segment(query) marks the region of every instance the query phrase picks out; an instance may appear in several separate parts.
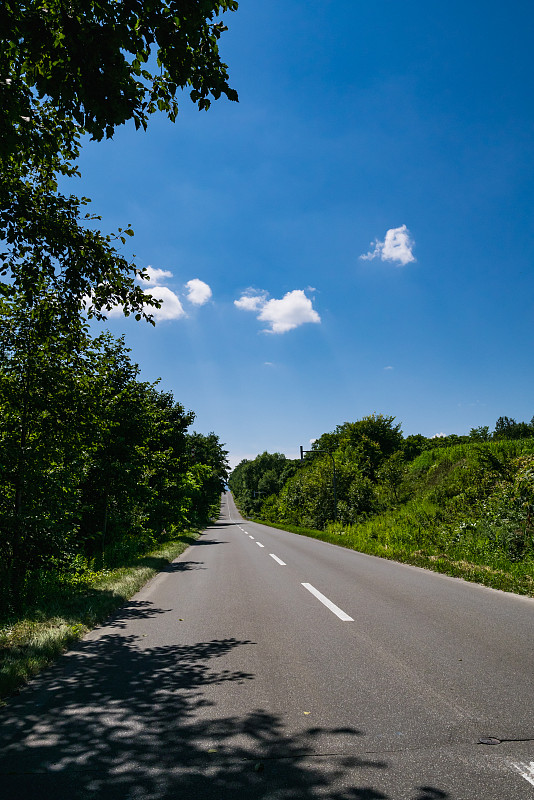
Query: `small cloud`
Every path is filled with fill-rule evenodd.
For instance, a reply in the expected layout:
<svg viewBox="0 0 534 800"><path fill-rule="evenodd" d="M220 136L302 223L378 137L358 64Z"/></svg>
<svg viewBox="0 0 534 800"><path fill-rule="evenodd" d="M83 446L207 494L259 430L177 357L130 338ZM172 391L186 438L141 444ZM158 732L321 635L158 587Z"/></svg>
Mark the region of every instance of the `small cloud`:
<svg viewBox="0 0 534 800"><path fill-rule="evenodd" d="M317 441L317 439L316 438L312 438L310 439L309 440L309 444L311 445Z"/></svg>
<svg viewBox="0 0 534 800"><path fill-rule="evenodd" d="M172 290L167 287L162 286L158 286L151 290L147 290L146 293L152 295L157 300L162 303L161 308L147 307L147 311L157 320L161 321L179 319L186 316L183 307L179 298Z"/></svg>
<svg viewBox="0 0 534 800"><path fill-rule="evenodd" d="M249 291L243 294L239 300L234 301L235 306L242 310L259 312L257 318L262 321L268 323L269 327L265 329L266 332L279 334L287 332L305 323L317 323L321 322L319 314L313 308L312 301L306 295L304 291L298 289L286 293L282 299L267 299L267 294Z"/></svg>
<svg viewBox="0 0 534 800"><path fill-rule="evenodd" d="M395 368L392 366L385 366L384 369L386 371L391 371Z"/></svg>
<svg viewBox="0 0 534 800"><path fill-rule="evenodd" d="M247 292L243 293L240 299L234 301L234 305L241 310L252 311L256 311L266 300L267 295L264 293L259 294L250 288Z"/></svg>
<svg viewBox="0 0 534 800"><path fill-rule="evenodd" d="M163 305L159 308L149 305L144 305L143 310L150 315L156 320L170 320L179 319L186 316L184 309L178 296L170 288L160 285L160 281L164 279L172 276L172 272L149 267L145 271L149 276L149 280L150 288L144 289L144 294L152 297ZM116 304L108 308L102 310L108 318L117 318L123 316L124 309L122 304ZM87 310L90 306L92 297L88 296L84 298L84 305ZM143 279L139 282L144 283Z"/></svg>
<svg viewBox="0 0 534 800"><path fill-rule="evenodd" d="M415 244L406 225L403 225L397 228L389 229L386 233L384 241L376 240L370 244L374 249L360 256L360 260L371 260L378 258L384 261L398 262L401 266L416 260L412 252Z"/></svg>
<svg viewBox="0 0 534 800"><path fill-rule="evenodd" d="M274 366L274 363L269 361L267 361L263 363L265 364L263 365L268 366Z"/></svg>
<svg viewBox="0 0 534 800"><path fill-rule="evenodd" d="M257 318L271 325L267 330L272 333L285 333L305 323L320 323L320 316L313 308L312 302L305 294L303 290L294 290L285 294L282 299L272 299L265 302Z"/></svg>
<svg viewBox="0 0 534 800"><path fill-rule="evenodd" d="M430 437L431 439L438 438L443 438L447 436L448 435L442 432L441 433L437 433Z"/></svg>
<svg viewBox="0 0 534 800"><path fill-rule="evenodd" d="M149 266L145 269L145 272L148 276L148 281L149 285L154 286L159 286L164 279L172 278L173 274L171 271L160 269Z"/></svg>
<svg viewBox="0 0 534 800"><path fill-rule="evenodd" d="M205 304L212 296L212 290L208 284L196 278L188 281L185 285L187 289L187 299L194 305L200 306Z"/></svg>

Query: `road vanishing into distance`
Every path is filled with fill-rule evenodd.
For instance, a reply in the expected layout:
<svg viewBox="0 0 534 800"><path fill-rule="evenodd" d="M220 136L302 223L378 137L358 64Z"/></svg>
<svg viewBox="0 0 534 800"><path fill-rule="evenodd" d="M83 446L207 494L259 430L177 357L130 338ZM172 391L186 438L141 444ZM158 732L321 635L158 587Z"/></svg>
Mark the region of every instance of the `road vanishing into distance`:
<svg viewBox="0 0 534 800"><path fill-rule="evenodd" d="M0 797L4 800L76 799L279 800L523 800L534 796L534 601L369 556L243 520L228 493L222 498L220 518L180 557L102 626L97 628L0 710Z"/></svg>

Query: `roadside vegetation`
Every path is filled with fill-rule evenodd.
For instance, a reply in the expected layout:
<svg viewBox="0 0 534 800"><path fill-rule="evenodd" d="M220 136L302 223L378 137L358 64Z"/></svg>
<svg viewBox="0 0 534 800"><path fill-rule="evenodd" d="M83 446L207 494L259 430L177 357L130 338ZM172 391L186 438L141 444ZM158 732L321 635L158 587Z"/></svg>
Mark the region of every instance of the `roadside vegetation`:
<svg viewBox="0 0 534 800"><path fill-rule="evenodd" d="M428 439L420 435L404 437L393 417L372 415L356 422L339 425L334 432L322 434L302 460L292 461L279 454L261 454L255 460L241 462L232 473L228 483L243 514L301 534L314 536L358 551L417 565L500 589L534 596L534 422L524 423L502 416L491 433L488 427L473 428L469 436L452 436ZM334 498L333 467L337 475Z"/></svg>
<svg viewBox="0 0 534 800"><path fill-rule="evenodd" d="M0 302L0 519L0 697L13 690L58 655L65 646L104 619L185 548L197 531L218 513L220 495L227 477L226 453L215 434L188 432L195 415L155 385L142 381L123 341L104 334L93 338L84 322L64 324L56 310L54 293L44 294L30 307L14 298Z"/></svg>
<svg viewBox="0 0 534 800"><path fill-rule="evenodd" d="M88 137L95 141L112 137L117 127L127 123L146 130L153 114L165 114L174 123L185 92L200 110L222 97L238 101L217 45L225 29L220 14L238 9L236 0L168 5L159 1L134 7L109 1L71 5L68 15L62 5L31 0L23 5L10 2L0 4L0 107L0 485L0 694L14 688L138 589L152 574L185 548L190 531L203 526L217 507L226 478L226 455L216 435L189 432L195 415L156 385L142 381L122 338L92 335L90 320L104 321L116 309L154 324L153 312L162 304L142 287L149 273L122 249L135 233L128 223L110 234L100 228L101 216L89 210L90 198L75 196L80 150Z"/></svg>
<svg viewBox="0 0 534 800"><path fill-rule="evenodd" d="M56 659L61 653L95 626L103 622L138 591L148 581L166 567L198 537L198 531L193 530L175 534L174 538L161 542L157 548L135 558L126 559L115 567L96 570L81 569L77 572L41 574L41 593L24 613L3 619L0 626L0 699L12 693Z"/></svg>

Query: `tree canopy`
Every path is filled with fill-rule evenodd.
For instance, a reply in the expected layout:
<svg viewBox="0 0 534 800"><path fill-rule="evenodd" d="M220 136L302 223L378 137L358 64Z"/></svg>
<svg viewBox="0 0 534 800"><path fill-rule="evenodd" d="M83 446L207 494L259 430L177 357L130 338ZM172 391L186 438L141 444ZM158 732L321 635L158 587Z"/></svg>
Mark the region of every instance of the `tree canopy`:
<svg viewBox="0 0 534 800"><path fill-rule="evenodd" d="M16 0L5 0L0 7L0 66L3 78L0 98L3 110L3 147L13 152L15 143L28 132L23 124L46 98L56 111L56 120L70 120L97 140L112 136L116 127L132 119L137 127L146 127L149 114L163 110L174 121L178 112L177 89L189 88L191 100L201 109L209 108L211 96L217 100L224 93L230 100L237 100L237 92L229 86L227 68L220 58L218 41L226 26L217 18L224 12L237 10L237 0L123 0Z"/></svg>
<svg viewBox="0 0 534 800"><path fill-rule="evenodd" d="M59 191L58 176L76 176L81 139L86 134L96 140L112 136L118 126L132 119L137 128L146 128L150 114L161 111L174 121L178 112L178 90L188 89L192 101L205 110L213 99L224 96L237 101L237 92L229 86L227 68L220 58L218 41L226 26L218 19L221 13L237 9L237 0L155 0L151 2L103 0L6 0L0 6L0 195L0 288L5 297L14 292L31 304L45 283L64 297L62 313L72 317L86 312L101 318L113 306L122 305L126 313L150 319L150 306L159 305L144 293L137 281L147 275L119 253L119 248L133 232L128 225L112 234L102 234L95 224L99 216L84 212L89 200Z"/></svg>

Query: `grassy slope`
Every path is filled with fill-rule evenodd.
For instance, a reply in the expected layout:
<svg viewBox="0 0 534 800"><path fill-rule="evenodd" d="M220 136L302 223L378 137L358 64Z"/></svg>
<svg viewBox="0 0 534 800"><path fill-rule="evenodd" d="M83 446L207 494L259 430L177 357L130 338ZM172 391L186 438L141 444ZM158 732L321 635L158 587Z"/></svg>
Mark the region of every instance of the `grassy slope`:
<svg viewBox="0 0 534 800"><path fill-rule="evenodd" d="M139 557L130 565L115 569L98 576L90 583L84 582L77 586L69 584L65 586L46 602L36 607L25 618L6 621L0 629L0 698L10 694L58 657L67 647L105 619L138 591L142 586L183 552L200 534L195 531L188 531L169 541L161 544L158 549Z"/></svg>

